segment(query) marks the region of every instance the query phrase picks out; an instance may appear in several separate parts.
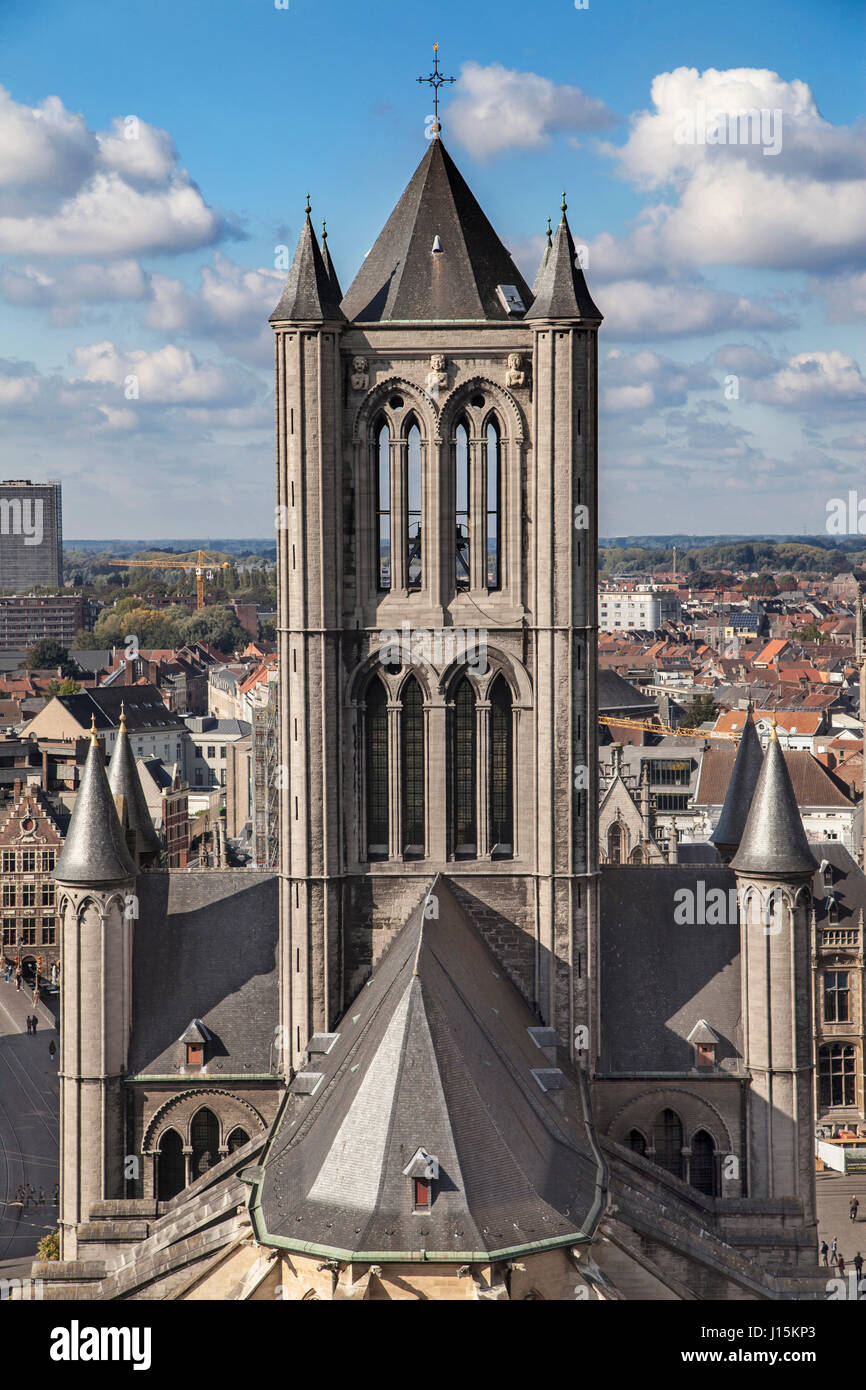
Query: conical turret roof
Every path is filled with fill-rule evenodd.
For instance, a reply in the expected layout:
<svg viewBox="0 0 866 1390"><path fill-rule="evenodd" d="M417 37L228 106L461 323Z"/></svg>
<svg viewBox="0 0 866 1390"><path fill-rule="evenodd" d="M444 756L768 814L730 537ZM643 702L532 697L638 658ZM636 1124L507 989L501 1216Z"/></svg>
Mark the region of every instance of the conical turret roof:
<svg viewBox="0 0 866 1390"><path fill-rule="evenodd" d="M721 851L731 853L740 845L763 764L763 755L751 712L749 709L738 748L721 815L710 840Z"/></svg>
<svg viewBox="0 0 866 1390"><path fill-rule="evenodd" d="M159 855L161 851L161 844L153 824L133 755L124 718L121 713L120 728L110 762L108 776L109 786L113 796L123 796L129 825L135 836L137 857Z"/></svg>
<svg viewBox="0 0 866 1390"><path fill-rule="evenodd" d="M563 198L562 216L551 247L546 249L534 287L534 300L525 317L529 320L545 319L564 320L585 319L600 323L603 317L592 299L579 263L575 246L566 215L566 205Z"/></svg>
<svg viewBox="0 0 866 1390"><path fill-rule="evenodd" d="M344 316L340 308L339 296L330 272L323 259L312 225L308 201L304 225L281 299L268 321L273 322L314 322L342 320Z"/></svg>
<svg viewBox="0 0 866 1390"><path fill-rule="evenodd" d="M738 851L730 865L738 873L746 875L790 877L811 875L818 866L809 846L786 764L774 726Z"/></svg>
<svg viewBox="0 0 866 1390"><path fill-rule="evenodd" d="M332 299L339 304L343 296L337 275L328 249L326 224L323 220L322 229L321 254L330 285Z"/></svg>
<svg viewBox="0 0 866 1390"><path fill-rule="evenodd" d="M344 298L342 307L348 319L358 321L446 321L520 318L510 313L497 292L498 285L514 286L526 307L531 302L530 290L440 139L436 135Z"/></svg>
<svg viewBox="0 0 866 1390"><path fill-rule="evenodd" d="M55 870L55 880L67 884L97 885L121 882L135 876L136 869L127 849L106 774L102 752L93 722L91 730L91 742L64 846Z"/></svg>

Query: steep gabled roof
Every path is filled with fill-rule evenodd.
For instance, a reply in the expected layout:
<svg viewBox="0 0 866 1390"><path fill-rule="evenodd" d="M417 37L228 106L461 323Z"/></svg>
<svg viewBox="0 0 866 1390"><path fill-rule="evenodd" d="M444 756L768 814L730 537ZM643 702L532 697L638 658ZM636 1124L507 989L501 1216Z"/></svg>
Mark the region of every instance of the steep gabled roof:
<svg viewBox="0 0 866 1390"><path fill-rule="evenodd" d="M432 139L425 155L341 303L347 319L358 321L441 321L521 318L508 312L497 293L497 285L513 285L527 307L532 299L528 286L439 138ZM441 252L432 250L438 236Z"/></svg>
<svg viewBox="0 0 866 1390"><path fill-rule="evenodd" d="M308 202L305 220L292 265L279 303L269 318L269 322L316 322L342 320L344 316L340 307L336 278L323 259L312 225Z"/></svg>
<svg viewBox="0 0 866 1390"><path fill-rule="evenodd" d="M526 315L526 320L550 319L555 320L585 319L600 323L603 317L591 298L577 254L563 203L562 216L551 247L546 249L534 286L534 300Z"/></svg>
<svg viewBox="0 0 866 1390"><path fill-rule="evenodd" d="M454 1260L570 1243L590 1236L600 1215L605 1174L590 1127L582 1080L567 1060L550 1062L548 1030L533 1038L539 1023L461 908L446 881L439 878L431 891L439 916L425 917L423 903L394 941L378 970L331 1033L311 1039L309 1066L295 1076L273 1129L252 1199L253 1224L260 1242L339 1258L416 1259L422 1248L429 1258ZM417 1214L406 1168L420 1147L437 1160L439 1172L429 1212Z"/></svg>
<svg viewBox="0 0 866 1390"><path fill-rule="evenodd" d="M57 863L54 876L58 882L66 884L97 885L121 882L135 876L136 870L126 846L105 770L102 750L98 742L94 721L90 746L63 850Z"/></svg>
<svg viewBox="0 0 866 1390"><path fill-rule="evenodd" d="M730 863L737 873L764 876L796 876L814 873L816 861L808 843L790 778L774 727L767 749L738 852Z"/></svg>

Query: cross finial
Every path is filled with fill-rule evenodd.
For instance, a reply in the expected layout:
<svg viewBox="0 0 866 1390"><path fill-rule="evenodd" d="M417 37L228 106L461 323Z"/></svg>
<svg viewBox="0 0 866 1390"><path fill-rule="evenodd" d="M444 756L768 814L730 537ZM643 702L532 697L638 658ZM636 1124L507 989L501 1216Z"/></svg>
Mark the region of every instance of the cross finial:
<svg viewBox="0 0 866 1390"><path fill-rule="evenodd" d="M434 95L434 123L432 128L434 136L438 136L441 127L438 116L439 90L442 85L454 83L457 79L453 77L444 77L439 70L438 47L438 42L433 44L434 54L434 71L427 77L420 77L416 80L421 84L426 83L432 87Z"/></svg>

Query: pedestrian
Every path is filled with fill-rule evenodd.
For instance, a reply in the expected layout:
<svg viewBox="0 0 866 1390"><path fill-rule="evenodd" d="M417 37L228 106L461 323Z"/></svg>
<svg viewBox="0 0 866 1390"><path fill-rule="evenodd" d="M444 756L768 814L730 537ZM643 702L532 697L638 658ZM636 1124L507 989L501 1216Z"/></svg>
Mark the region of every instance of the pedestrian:
<svg viewBox="0 0 866 1390"><path fill-rule="evenodd" d="M23 1208L25 1204L25 1190L23 1184L19 1184L17 1191L18 1202L19 1202Z"/></svg>
<svg viewBox="0 0 866 1390"><path fill-rule="evenodd" d="M46 1197L43 1186L40 1186L39 1191L38 1204L40 1207L44 1207L46 1203Z"/></svg>
<svg viewBox="0 0 866 1390"><path fill-rule="evenodd" d="M31 1016L28 1014L25 1021L26 1023L26 1031L28 1035L31 1033Z"/></svg>
<svg viewBox="0 0 866 1390"><path fill-rule="evenodd" d="M836 1264L836 1260L838 1245L838 1241L836 1237L834 1237L830 1244L832 1263Z"/></svg>
<svg viewBox="0 0 866 1390"><path fill-rule="evenodd" d="M845 1268L845 1262L843 1256L840 1254L838 1257L837 1264L839 1276L840 1278L844 1278Z"/></svg>
<svg viewBox="0 0 866 1390"><path fill-rule="evenodd" d="M22 974L20 970L16 971L16 991L20 992L22 980Z"/></svg>
<svg viewBox="0 0 866 1390"><path fill-rule="evenodd" d="M829 1247L826 1239L821 1243L820 1252L823 1266L828 1268L828 1263Z"/></svg>
<svg viewBox="0 0 866 1390"><path fill-rule="evenodd" d="M856 1271L858 1283L861 1277L863 1265L863 1259L861 1254L859 1251L854 1255L853 1264Z"/></svg>
<svg viewBox="0 0 866 1390"><path fill-rule="evenodd" d="M34 1014L32 1017L32 1030L33 1034L36 1034L38 1025L38 1017Z"/></svg>
<svg viewBox="0 0 866 1390"><path fill-rule="evenodd" d="M53 1040L49 1043L49 1054L52 1061L54 1060L57 1051L56 1046Z"/></svg>
<svg viewBox="0 0 866 1390"><path fill-rule="evenodd" d="M26 1184L26 1204L28 1207L34 1203L35 1195L34 1190L31 1184Z"/></svg>
<svg viewBox="0 0 866 1390"><path fill-rule="evenodd" d="M851 1196L849 1207L849 1214L851 1221L856 1221L859 1207L859 1201L855 1194Z"/></svg>

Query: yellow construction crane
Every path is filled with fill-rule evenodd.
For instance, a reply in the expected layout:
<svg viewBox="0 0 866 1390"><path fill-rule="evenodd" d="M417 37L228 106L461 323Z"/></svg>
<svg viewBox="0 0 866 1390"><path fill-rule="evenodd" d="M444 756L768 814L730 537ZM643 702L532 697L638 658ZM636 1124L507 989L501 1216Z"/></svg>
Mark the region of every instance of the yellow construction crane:
<svg viewBox="0 0 866 1390"><path fill-rule="evenodd" d="M711 733L693 730L677 729L661 722L654 722L604 716L598 716L598 722L605 725L643 730L647 732L684 737L738 741L741 736L740 733L717 732Z"/></svg>
<svg viewBox="0 0 866 1390"><path fill-rule="evenodd" d="M213 580L213 571L230 569L230 562L207 561L203 550L197 550L195 560L185 560L166 555L153 560L129 559L111 559L107 562L114 566L129 567L141 567L151 569L169 569L196 570L196 612L204 609L204 580Z"/></svg>

